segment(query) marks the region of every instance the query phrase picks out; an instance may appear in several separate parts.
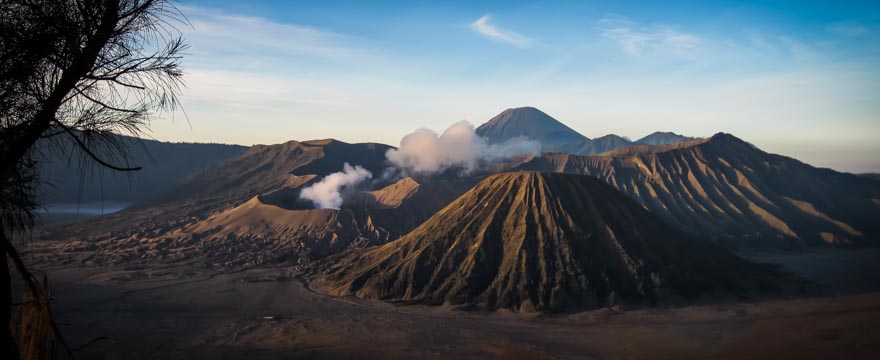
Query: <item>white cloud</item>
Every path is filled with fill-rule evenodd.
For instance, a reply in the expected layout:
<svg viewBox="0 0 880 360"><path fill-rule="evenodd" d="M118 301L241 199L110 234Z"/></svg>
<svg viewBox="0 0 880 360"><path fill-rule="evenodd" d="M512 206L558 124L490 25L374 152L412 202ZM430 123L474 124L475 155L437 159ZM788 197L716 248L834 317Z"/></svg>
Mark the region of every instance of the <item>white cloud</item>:
<svg viewBox="0 0 880 360"><path fill-rule="evenodd" d="M825 30L831 33L847 37L851 37L861 35L870 31L867 28L861 25L853 23L836 23L830 25L825 28Z"/></svg>
<svg viewBox="0 0 880 360"><path fill-rule="evenodd" d="M696 35L681 32L671 27L662 25L643 25L624 18L606 18L598 21L596 27L600 31L602 36L617 42L631 55L637 55L645 50L680 52L696 48L704 41Z"/></svg>
<svg viewBox="0 0 880 360"><path fill-rule="evenodd" d="M183 62L186 87L182 90L181 99L186 113L179 111L169 117L185 118L189 121L153 122L152 128L156 137L171 140L221 141L247 144L339 136L323 127L312 126L314 120L324 116L351 118L358 108L374 103L376 88L384 85L387 81L369 71L387 61L383 52L368 45L369 40L320 28L280 22L260 17L236 15L211 8L182 5L178 6L193 26L179 26L185 41L190 47Z"/></svg>
<svg viewBox="0 0 880 360"><path fill-rule="evenodd" d="M282 142L292 139L336 138L347 142L368 141L394 143L416 126L444 129L451 119L468 119L479 124L507 106L535 105L591 137L611 133L639 135L661 129L705 137L723 129L753 141L761 147L810 161L815 157L801 150L815 148L811 131L852 137L876 135L878 112L878 73L871 57L857 54L850 58L843 48L823 47L800 34L778 34L743 24L742 32L721 35L695 34L695 29L635 22L624 18L608 18L593 24L594 38L577 39L579 47L563 42L545 44L494 26L496 18L483 17L471 24L472 30L500 42L546 47L542 61L521 60L460 62L450 52L403 54L381 42L324 29L190 7L183 10L196 29L185 29L185 39L193 45L184 61L186 87L182 100L191 121L154 121L151 125L156 138L173 141L216 141L245 144ZM809 67L836 63L840 68L819 73L820 83L804 85L811 77L778 78L736 83L732 81L785 72L815 74ZM878 142L859 138L858 142L840 140L849 149L872 152L857 158L877 164ZM876 31L867 24L846 27L828 23L826 38L834 38L834 33L858 35L860 40ZM773 141L760 138L780 135L807 140L787 148L773 148ZM850 161L848 154L835 150L828 152L827 161ZM632 61L619 61L626 53L634 54ZM670 60L694 59L689 63L666 62ZM486 60L500 54L485 52Z"/></svg>
<svg viewBox="0 0 880 360"><path fill-rule="evenodd" d="M812 61L822 58L822 53L813 48L814 46L791 37L787 36L779 36L778 40L781 47L790 57L794 61Z"/></svg>
<svg viewBox="0 0 880 360"><path fill-rule="evenodd" d="M217 107L254 108L287 107L297 104L304 104L340 107L349 107L356 106L352 92L343 85L338 85L328 81L323 81L302 77L283 77L252 73L224 71L206 71L196 70L186 75L187 88L184 92L188 101L212 103Z"/></svg>
<svg viewBox="0 0 880 360"><path fill-rule="evenodd" d="M474 171L481 162L489 162L502 159L521 154L539 154L542 145L534 140L530 140L524 137L514 138L498 144L489 144L488 139L476 135L474 126L465 120L452 125L440 135L430 129L422 128L401 138L399 149L392 149L387 152L386 157L394 166L405 173L426 174L430 175L451 168L461 168L466 171Z"/></svg>
<svg viewBox="0 0 880 360"><path fill-rule="evenodd" d="M372 177L372 173L360 166L352 166L347 163L345 163L342 171L330 174L324 177L321 181L302 190L299 198L311 201L317 208L324 209L340 209L343 202L342 190L346 187L354 186Z"/></svg>
<svg viewBox="0 0 880 360"><path fill-rule="evenodd" d="M268 68L316 61L337 62L365 61L375 57L374 53L361 45L365 40L309 26L278 22L261 17L234 15L207 8L188 6L181 6L181 11L186 15L192 26L181 28L183 35L190 47L191 56L187 58L187 63L202 67L242 70L264 70Z"/></svg>
<svg viewBox="0 0 880 360"><path fill-rule="evenodd" d="M528 48L532 46L534 42L534 40L518 33L512 30L500 28L491 24L490 25L491 15L485 15L470 24L471 29L493 40L504 42L522 48Z"/></svg>

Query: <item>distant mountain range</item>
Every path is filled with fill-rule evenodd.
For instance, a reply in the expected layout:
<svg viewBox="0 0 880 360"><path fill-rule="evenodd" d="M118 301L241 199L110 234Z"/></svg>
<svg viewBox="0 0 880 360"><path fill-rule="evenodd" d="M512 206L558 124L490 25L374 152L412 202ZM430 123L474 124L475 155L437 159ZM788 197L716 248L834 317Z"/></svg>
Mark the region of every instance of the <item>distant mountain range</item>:
<svg viewBox="0 0 880 360"><path fill-rule="evenodd" d="M568 144L563 147L560 152L584 155L591 155L598 154L624 147L632 145L633 143L622 137L612 134L593 139L588 139L580 142Z"/></svg>
<svg viewBox="0 0 880 360"><path fill-rule="evenodd" d="M483 179L497 172L531 171L595 176L690 238L731 248L796 249L812 246L849 246L875 244L880 234L880 182L864 177L816 168L787 157L767 153L731 135L720 133L708 139L691 139L660 133L639 140L647 143L677 139L684 140L662 145L631 144L606 151L610 146L597 156L545 151L541 156L519 157L465 174L452 170L440 175L393 179L380 176L389 166L384 155L392 146L371 143L350 144L330 139L257 146L208 167L168 191L155 193L118 213L52 230L47 238L76 240L48 244L34 253L36 258L51 262L75 261L95 265L161 261L174 262L199 262L227 270L269 263L299 263L358 248L383 244L409 233ZM299 199L300 190L341 169L344 163L361 166L375 174L374 180L347 194L341 210L317 209ZM531 117L553 124L551 132L531 131L546 139L575 139L571 129L535 110L512 109L493 120L495 127L480 127L496 141L528 133L507 125L525 122L532 127ZM594 140L615 143L626 139L608 136Z"/></svg>
<svg viewBox="0 0 880 360"><path fill-rule="evenodd" d="M568 308L593 308L628 303L653 304L673 298L693 299L702 295L743 297L751 291L773 289L775 273L769 269L743 260L707 242L694 239L664 222L612 187L593 177L567 174L516 172L490 176L404 237L380 247L328 260L329 268L324 274L335 294L438 305L481 304L489 309L508 308L519 310L562 310Z"/></svg>
<svg viewBox="0 0 880 360"><path fill-rule="evenodd" d="M634 142L634 144L645 145L659 145L670 144L678 142L693 140L698 138L689 137L677 134L670 132L662 132L658 131L648 135Z"/></svg>
<svg viewBox="0 0 880 360"><path fill-rule="evenodd" d="M130 157L129 165L144 167L140 171L129 173L117 173L93 165L83 170L80 164L92 164L76 148L72 142L62 144L63 151L46 151L47 157L41 164L40 172L42 185L39 193L44 204L130 203L151 200L183 183L186 178L196 174L210 166L245 153L247 146L203 143L180 143L164 142L118 135L119 140L128 149ZM657 145L693 139L671 133L655 133L634 142L615 135L609 135L591 140L532 106L506 110L478 128L476 133L497 142L523 136L541 141L546 151L557 151L578 154L596 154L627 146L639 144Z"/></svg>
<svg viewBox="0 0 880 360"><path fill-rule="evenodd" d="M494 143L500 143L516 137L524 137L540 141L545 152L561 152L579 155L594 155L624 147L636 145L661 145L684 141L694 140L695 138L684 136L669 132L656 132L638 140L632 141L620 136L612 134L593 139L588 138L534 107L521 107L507 109L476 129L477 134L488 139Z"/></svg>
<svg viewBox="0 0 880 360"><path fill-rule="evenodd" d="M130 203L151 199L183 183L185 178L198 173L208 167L222 161L243 154L248 148L244 146L220 144L196 143L172 143L117 135L119 142L127 148L130 161L122 166L141 166L142 170L129 173L120 173L102 169L85 156L72 141L64 141L59 148L41 152L46 155L39 170L41 185L39 192L43 204L114 203ZM39 147L47 147L48 143L39 143ZM84 168L82 164L90 165Z"/></svg>

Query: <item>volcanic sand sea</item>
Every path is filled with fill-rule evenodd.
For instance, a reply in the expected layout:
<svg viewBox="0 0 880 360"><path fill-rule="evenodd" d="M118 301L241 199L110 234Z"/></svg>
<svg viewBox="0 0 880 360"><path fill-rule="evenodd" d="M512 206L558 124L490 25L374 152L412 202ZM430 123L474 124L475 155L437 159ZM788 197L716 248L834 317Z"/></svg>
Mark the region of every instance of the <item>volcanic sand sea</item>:
<svg viewBox="0 0 880 360"><path fill-rule="evenodd" d="M68 341L75 347L101 336L110 338L93 344L76 354L83 359L166 359L383 358L534 358L538 359L645 358L715 358L738 359L767 358L876 358L880 348L880 291L860 292L795 299L782 299L753 303L697 305L679 308L626 309L618 313L607 309L571 314L548 315L515 313L501 311L492 313L457 311L445 307L399 306L379 301L328 297L311 291L298 276L296 268L268 268L221 274L193 267L158 267L137 269L105 268L48 268L53 285L54 311ZM871 288L870 280L852 276L866 269L845 260L852 254L833 250L814 252L839 279L863 279L862 289ZM807 255L793 255L795 265Z"/></svg>

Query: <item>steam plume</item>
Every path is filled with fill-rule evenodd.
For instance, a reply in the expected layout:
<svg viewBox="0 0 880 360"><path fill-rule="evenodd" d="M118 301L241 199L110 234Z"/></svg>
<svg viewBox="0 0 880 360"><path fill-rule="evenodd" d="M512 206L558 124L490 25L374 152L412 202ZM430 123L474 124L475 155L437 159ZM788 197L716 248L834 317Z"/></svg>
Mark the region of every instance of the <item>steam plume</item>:
<svg viewBox="0 0 880 360"><path fill-rule="evenodd" d="M486 139L477 135L473 125L466 121L462 121L452 125L440 135L429 129L423 128L402 137L399 149L390 149L386 154L387 159L396 167L406 173L414 173L428 175L443 171L452 167L460 167L467 171L473 171L481 161L493 161L520 154L539 154L541 146L539 142L522 137L511 139L499 144L489 144Z"/></svg>
<svg viewBox="0 0 880 360"><path fill-rule="evenodd" d="M330 174L324 177L321 181L302 190L300 194L301 199L311 200L317 208L325 209L329 208L334 209L339 209L344 201L341 193L342 187L355 185L363 181L372 177L372 173L360 166L353 167L347 163L344 163L343 171Z"/></svg>

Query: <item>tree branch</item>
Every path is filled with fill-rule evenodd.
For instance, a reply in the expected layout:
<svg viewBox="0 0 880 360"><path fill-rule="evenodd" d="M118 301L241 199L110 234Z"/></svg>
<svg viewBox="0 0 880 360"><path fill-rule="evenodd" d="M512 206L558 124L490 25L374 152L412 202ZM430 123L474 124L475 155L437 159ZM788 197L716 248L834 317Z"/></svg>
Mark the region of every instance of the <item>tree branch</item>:
<svg viewBox="0 0 880 360"><path fill-rule="evenodd" d="M74 87L75 92L87 99L107 109L120 112L131 113L137 113L140 111L135 110L119 108L111 106L101 101L95 99L86 94L86 93L77 87Z"/></svg>
<svg viewBox="0 0 880 360"><path fill-rule="evenodd" d="M129 168L125 167L121 167L110 164L105 161L101 159L89 149L87 145L70 129L59 121L55 120L53 121L60 126L64 131L70 135L77 144L88 156L101 165L110 169L122 172L137 171L142 169L142 167L135 167Z"/></svg>

